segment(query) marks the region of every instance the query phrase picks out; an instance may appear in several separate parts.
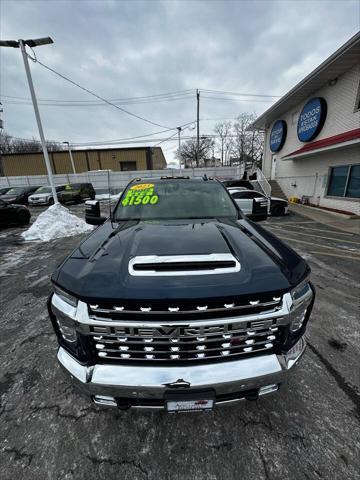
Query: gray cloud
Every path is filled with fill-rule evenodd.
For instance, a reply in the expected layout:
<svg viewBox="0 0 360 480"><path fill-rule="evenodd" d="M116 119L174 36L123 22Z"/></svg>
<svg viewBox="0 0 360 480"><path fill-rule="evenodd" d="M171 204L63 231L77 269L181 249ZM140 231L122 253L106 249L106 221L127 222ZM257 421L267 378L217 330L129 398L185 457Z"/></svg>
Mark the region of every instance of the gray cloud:
<svg viewBox="0 0 360 480"><path fill-rule="evenodd" d="M37 48L36 53L41 61L107 98L133 97L196 88L278 95L282 95L357 31L359 26L359 5L357 1L199 1L142 2L138 1L1 1L1 39L12 39L51 35L56 44ZM60 140L81 141L106 140L149 133L158 129L132 118L108 106L71 108L42 106L41 111L47 138ZM124 107L157 123L173 127L194 120L196 113L195 96L177 101L132 105ZM22 97L29 97L24 71L19 51L12 49L1 49L1 94ZM31 64L38 98L89 100L94 99L45 70L39 65ZM38 136L31 106L7 104L3 98L5 129L14 135L21 137ZM224 101L201 98L201 118L224 118L233 117L244 111L263 112L270 103ZM162 145L170 161L176 146L176 142ZM202 121L201 126L202 133L211 132L215 121Z"/></svg>

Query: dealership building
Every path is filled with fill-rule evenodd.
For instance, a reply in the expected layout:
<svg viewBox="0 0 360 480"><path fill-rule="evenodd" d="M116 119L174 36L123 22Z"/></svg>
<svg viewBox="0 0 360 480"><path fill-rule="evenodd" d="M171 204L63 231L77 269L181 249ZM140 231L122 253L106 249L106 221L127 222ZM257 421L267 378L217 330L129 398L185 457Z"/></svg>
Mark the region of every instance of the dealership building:
<svg viewBox="0 0 360 480"><path fill-rule="evenodd" d="M265 131L265 138L263 164L263 172L272 185L277 183L287 197L297 197L304 202L331 209L360 214L360 33L358 33L334 53L286 94L254 122L254 128Z"/></svg>
<svg viewBox="0 0 360 480"><path fill-rule="evenodd" d="M166 161L161 147L131 147L129 148L80 149L72 150L72 155L76 173L80 173L97 170L127 171L148 170L161 170L167 167ZM13 153L0 156L0 176L20 176L43 175L47 174L43 153ZM50 151L49 156L53 174L68 174L73 173L72 164L68 150Z"/></svg>

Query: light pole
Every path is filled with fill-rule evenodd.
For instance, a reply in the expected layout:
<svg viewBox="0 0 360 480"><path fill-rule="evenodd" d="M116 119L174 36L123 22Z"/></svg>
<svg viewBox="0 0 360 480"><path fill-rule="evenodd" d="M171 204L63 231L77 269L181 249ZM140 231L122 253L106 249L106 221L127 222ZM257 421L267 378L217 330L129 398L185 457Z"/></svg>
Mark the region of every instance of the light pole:
<svg viewBox="0 0 360 480"><path fill-rule="evenodd" d="M17 41L9 40L11 41L0 41L0 47L7 47L20 48L22 55L30 91L32 101L37 124L47 171L55 205L58 200L56 189L53 180L53 176L46 144L39 110L36 97L27 55L26 49L26 45L32 48L38 46L50 44L54 43L50 36L45 38L32 39L24 40L20 39Z"/></svg>
<svg viewBox="0 0 360 480"><path fill-rule="evenodd" d="M198 89L197 89L196 93L197 99L197 134L196 153L196 166L199 167L199 144L200 130L199 121L200 99L200 93Z"/></svg>
<svg viewBox="0 0 360 480"><path fill-rule="evenodd" d="M74 174L76 175L75 165L74 164L71 148L70 143L67 141L63 142L62 143L67 145L68 147L69 154L72 167L73 171Z"/></svg>
<svg viewBox="0 0 360 480"><path fill-rule="evenodd" d="M181 172L181 132L182 128L181 127L177 127L178 133L178 140L179 156L179 160L180 174Z"/></svg>

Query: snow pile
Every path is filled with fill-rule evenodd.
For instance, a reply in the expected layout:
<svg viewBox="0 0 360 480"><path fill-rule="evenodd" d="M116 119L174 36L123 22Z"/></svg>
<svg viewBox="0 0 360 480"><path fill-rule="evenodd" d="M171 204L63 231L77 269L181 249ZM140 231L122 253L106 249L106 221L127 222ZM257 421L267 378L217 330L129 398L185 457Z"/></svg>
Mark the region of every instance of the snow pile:
<svg viewBox="0 0 360 480"><path fill-rule="evenodd" d="M107 193L103 194L96 194L95 199L98 200L108 200L109 198L109 194L105 194ZM110 199L116 199L116 200L120 197L121 193L117 193L119 194L112 194L110 195Z"/></svg>
<svg viewBox="0 0 360 480"><path fill-rule="evenodd" d="M22 233L23 238L30 241L35 240L47 241L63 237L66 237L88 232L92 230L93 226L86 224L85 221L70 213L70 210L59 204L55 204L39 215L35 222L31 226L29 229Z"/></svg>

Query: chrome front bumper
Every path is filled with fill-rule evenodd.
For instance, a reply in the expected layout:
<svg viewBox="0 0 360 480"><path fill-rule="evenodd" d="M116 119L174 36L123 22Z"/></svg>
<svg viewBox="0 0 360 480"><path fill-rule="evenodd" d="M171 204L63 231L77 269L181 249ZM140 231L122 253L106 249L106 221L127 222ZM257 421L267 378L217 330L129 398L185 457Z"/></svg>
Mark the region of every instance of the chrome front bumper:
<svg viewBox="0 0 360 480"><path fill-rule="evenodd" d="M188 388L178 388L177 391L191 391L191 389L214 389L217 397L224 397L223 401L219 398L216 404L229 403L225 396L239 392L238 400L242 400L241 392L257 390L264 386L277 385L286 381L288 373L296 364L303 354L306 346L303 336L288 353L283 355L266 355L233 361L187 366L155 366L103 365L99 364L91 367L84 366L79 363L60 346L57 357L61 366L70 377L76 387L84 394L93 399L95 395L130 399L133 407L142 408L163 408L163 405L149 407L149 400L163 400L165 391L169 389L169 385L181 380L189 385ZM232 401L237 401L235 397Z"/></svg>
<svg viewBox="0 0 360 480"><path fill-rule="evenodd" d="M49 202L46 200L30 200L29 198L28 203L30 206L37 205L48 205Z"/></svg>

